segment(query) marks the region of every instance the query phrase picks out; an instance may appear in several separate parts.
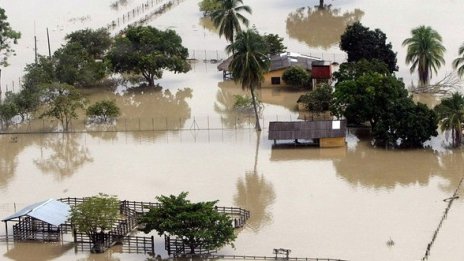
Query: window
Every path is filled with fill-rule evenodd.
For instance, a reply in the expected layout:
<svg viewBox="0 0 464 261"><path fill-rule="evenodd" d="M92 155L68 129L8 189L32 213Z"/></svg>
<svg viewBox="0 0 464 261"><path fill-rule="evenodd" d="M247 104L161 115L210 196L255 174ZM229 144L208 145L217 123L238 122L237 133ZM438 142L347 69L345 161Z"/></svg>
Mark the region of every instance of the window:
<svg viewBox="0 0 464 261"><path fill-rule="evenodd" d="M279 77L271 77L271 84L274 85L279 85L281 81L281 78Z"/></svg>

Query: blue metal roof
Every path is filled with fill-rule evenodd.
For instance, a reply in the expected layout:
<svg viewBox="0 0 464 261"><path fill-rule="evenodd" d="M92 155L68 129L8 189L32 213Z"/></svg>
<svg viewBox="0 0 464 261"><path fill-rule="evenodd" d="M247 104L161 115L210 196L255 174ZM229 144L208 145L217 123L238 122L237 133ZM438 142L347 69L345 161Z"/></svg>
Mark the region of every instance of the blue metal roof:
<svg viewBox="0 0 464 261"><path fill-rule="evenodd" d="M42 221L55 226L58 226L66 222L69 216L71 208L68 204L53 199L48 200L33 204L22 209L14 214L3 219L2 221L7 221L25 216L28 216Z"/></svg>

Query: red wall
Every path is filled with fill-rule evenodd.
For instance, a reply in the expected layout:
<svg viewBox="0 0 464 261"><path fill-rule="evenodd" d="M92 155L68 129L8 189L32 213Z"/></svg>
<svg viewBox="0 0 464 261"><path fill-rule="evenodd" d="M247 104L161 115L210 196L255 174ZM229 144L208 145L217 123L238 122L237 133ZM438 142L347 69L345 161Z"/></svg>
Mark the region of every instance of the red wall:
<svg viewBox="0 0 464 261"><path fill-rule="evenodd" d="M311 72L312 78L317 79L329 79L332 77L331 66L314 66L313 64Z"/></svg>

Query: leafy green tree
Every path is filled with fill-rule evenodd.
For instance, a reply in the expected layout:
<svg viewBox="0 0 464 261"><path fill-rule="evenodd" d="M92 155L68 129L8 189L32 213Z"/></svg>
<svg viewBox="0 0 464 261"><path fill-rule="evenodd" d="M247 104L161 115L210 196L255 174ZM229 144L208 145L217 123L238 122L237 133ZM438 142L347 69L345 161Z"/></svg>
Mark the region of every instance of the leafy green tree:
<svg viewBox="0 0 464 261"><path fill-rule="evenodd" d="M218 0L220 7L216 10L211 13L211 18L215 26L215 27L219 29L219 36L224 35L227 41L233 43L236 34L242 31L240 23L248 27L249 21L246 17L241 14L242 11L246 12L250 14L253 12L250 7L246 5L243 5L243 0Z"/></svg>
<svg viewBox="0 0 464 261"><path fill-rule="evenodd" d="M333 73L334 78L338 82L342 82L346 80L354 80L359 77L365 74L369 73L374 72L378 73L382 75L389 75L390 73L388 68L386 64L380 60L374 59L370 60L362 59L356 62L347 62L340 64L339 70Z"/></svg>
<svg viewBox="0 0 464 261"><path fill-rule="evenodd" d="M262 36L254 29L247 29L249 30L239 32L234 42L227 46L226 51L233 54L229 69L235 82L239 82L243 89L249 89L252 97L256 120L255 127L257 131L261 131L255 92L255 89L259 86L263 79L263 74L268 71L270 62L267 56L267 46Z"/></svg>
<svg viewBox="0 0 464 261"><path fill-rule="evenodd" d="M106 51L110 48L112 41L110 34L107 29L103 28L94 30L90 29L86 29L75 31L65 36L65 40L67 41L67 44L78 44L83 47L83 48L92 59L102 59Z"/></svg>
<svg viewBox="0 0 464 261"><path fill-rule="evenodd" d="M219 0L202 0L202 1L198 3L200 10L203 14L205 16L210 16L214 11L219 9L221 6Z"/></svg>
<svg viewBox="0 0 464 261"><path fill-rule="evenodd" d="M314 113L319 114L325 111L328 111L332 105L333 101L333 91L331 86L327 84L323 84L312 91L300 97L299 101L306 105L305 106L307 110Z"/></svg>
<svg viewBox="0 0 464 261"><path fill-rule="evenodd" d="M451 97L445 98L433 109L437 112L441 130L451 130L453 142L453 146L459 146L462 142L462 126L464 122L464 96L457 92L454 92Z"/></svg>
<svg viewBox="0 0 464 261"><path fill-rule="evenodd" d="M189 193L183 192L176 196L160 196L156 197L161 206L152 208L141 218L140 223L145 225L143 230L146 234L155 229L159 235L166 235L175 236L181 239L190 249L190 254L195 254L195 249L199 247L211 250L222 247L229 244L232 244L236 237L234 233L234 229L230 218L224 214L217 212L215 208L216 201L192 203L186 198Z"/></svg>
<svg viewBox="0 0 464 261"><path fill-rule="evenodd" d="M68 43L64 46L56 51L53 56L54 64L54 75L57 80L71 85L82 86L90 86L95 84L106 76L106 66L103 62L95 60L80 43L73 42L72 43Z"/></svg>
<svg viewBox="0 0 464 261"><path fill-rule="evenodd" d="M310 74L307 70L300 66L292 66L288 68L287 68L282 75L282 80L288 85L298 88L303 88L309 86L310 86L311 75Z"/></svg>
<svg viewBox="0 0 464 261"><path fill-rule="evenodd" d="M18 116L18 109L16 103L14 102L14 98L15 94L11 92L7 92L6 94L6 98L2 101L0 99L0 129L8 129L12 122L12 120L17 114Z"/></svg>
<svg viewBox="0 0 464 261"><path fill-rule="evenodd" d="M404 86L404 83L392 75L382 75L376 72L370 72L363 75L352 80L347 80L337 83L335 87L334 94L335 100L334 104L335 114L339 116L340 112L347 118L348 122L356 124L361 124L368 121L373 129L385 111L400 99L408 96L408 93Z"/></svg>
<svg viewBox="0 0 464 261"><path fill-rule="evenodd" d="M98 102L97 102L87 108L86 113L87 117L89 117L94 120L93 121L106 123L113 119L117 118L120 114L120 110L118 106L116 104L114 100L103 100Z"/></svg>
<svg viewBox="0 0 464 261"><path fill-rule="evenodd" d="M117 73L131 73L142 74L150 86L154 86L154 80L162 77L163 70L169 70L178 73L184 73L190 70L190 66L187 61L188 55L188 50L182 46L182 40L176 32L172 30L161 31L151 26L138 26L136 27L129 27L124 34L118 35L112 48L108 53L107 57L111 64L113 71Z"/></svg>
<svg viewBox="0 0 464 261"><path fill-rule="evenodd" d="M381 63L376 65L372 66L372 71L367 70L369 62L363 61L356 63L347 63L338 76L343 81L338 81L335 86L334 97L334 103L332 109L332 113L338 116L345 116L348 121L352 124L362 124L368 121L371 128L375 145L382 146L407 147L419 147L432 136L437 136L437 118L435 113L422 104L415 104L405 88L403 82L392 74L385 72L385 68Z"/></svg>
<svg viewBox="0 0 464 261"><path fill-rule="evenodd" d="M55 81L54 75L55 75L54 67L55 67L53 59L52 59L47 56L43 56L39 55L38 58L38 62L36 63L27 64L25 68L25 74L23 78L23 88L31 90L38 90L42 84L49 84Z"/></svg>
<svg viewBox="0 0 464 261"><path fill-rule="evenodd" d="M111 229L113 224L120 218L120 205L117 197L100 193L99 195L87 198L81 203L71 209L70 219L72 224L77 231L84 233L91 239L94 245L92 248L93 252L103 252L103 242L100 241L101 237L97 234L102 234Z"/></svg>
<svg viewBox="0 0 464 261"><path fill-rule="evenodd" d="M266 34L263 36L268 46L269 53L270 55L274 55L279 54L285 52L287 48L283 43L283 38L281 37L277 34Z"/></svg>
<svg viewBox="0 0 464 261"><path fill-rule="evenodd" d="M15 54L15 52L11 45L13 44L17 44L17 40L21 37L20 33L13 30L7 20L7 16L4 9L0 7L0 66L8 66L8 58L11 54Z"/></svg>
<svg viewBox="0 0 464 261"><path fill-rule="evenodd" d="M419 78L419 82L421 86L427 85L432 75L432 70L436 73L439 67L445 63L443 56L446 49L442 44L442 38L438 32L428 26L420 26L411 30L412 38L408 38L403 41L403 46L407 46L406 64L411 64L410 70L412 74L417 69Z"/></svg>
<svg viewBox="0 0 464 261"><path fill-rule="evenodd" d="M384 111L372 131L374 139L374 143L378 146L389 146L405 148L421 147L425 141L429 140L433 136L437 136L437 125L438 121L435 112L427 107L425 104L419 103L416 105L409 97L404 97L397 101L390 107Z"/></svg>
<svg viewBox="0 0 464 261"><path fill-rule="evenodd" d="M45 86L42 98L45 106L44 111L40 116L40 118L48 117L57 119L61 124L63 131L67 132L69 130L69 126L72 119L77 119L78 117L77 110L85 108L86 100L82 96L78 89L72 86L65 84L53 83Z"/></svg>
<svg viewBox="0 0 464 261"><path fill-rule="evenodd" d="M398 70L397 63L396 53L393 52L391 43L386 44L386 35L379 29L371 30L367 27L365 27L359 22L355 22L355 23L347 27L341 38L340 45L340 49L348 53L348 62L355 62L364 59L368 60L377 59L384 62L388 67L389 71L393 72Z"/></svg>
<svg viewBox="0 0 464 261"><path fill-rule="evenodd" d="M234 95L235 103L234 101L233 108L234 110L240 112L245 112L243 113L250 112L254 112L253 101L254 100L250 97L246 95L245 96L239 95ZM256 101L257 103L258 111L261 112L263 108L262 102L258 100Z"/></svg>
<svg viewBox="0 0 464 261"><path fill-rule="evenodd" d="M457 69L458 70L458 74L460 77L464 76L464 44L462 44L459 49L458 54L459 52L459 57L453 60L453 68Z"/></svg>

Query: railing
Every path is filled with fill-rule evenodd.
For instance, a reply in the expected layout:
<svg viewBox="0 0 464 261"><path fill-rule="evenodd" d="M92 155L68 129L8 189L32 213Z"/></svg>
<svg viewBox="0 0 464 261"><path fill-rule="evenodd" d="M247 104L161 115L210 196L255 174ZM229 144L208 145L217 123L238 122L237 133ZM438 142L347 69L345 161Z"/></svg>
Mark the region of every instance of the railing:
<svg viewBox="0 0 464 261"><path fill-rule="evenodd" d="M192 130L222 130L245 129L253 129L255 122L254 116L250 114L241 114L237 113L228 115L223 117L219 116L213 117L208 116L192 117L185 118L181 117L164 117L142 118L120 118L110 124L90 124L85 120L72 120L69 126L68 133L86 133L109 132L126 132L149 131L169 131ZM41 119L27 120L21 123L13 123L7 128L0 123L0 134L46 133L62 133L63 129L57 120ZM299 119L298 115L289 114L287 115L261 115L259 120L263 129L266 129L270 121L293 121Z"/></svg>
<svg viewBox="0 0 464 261"><path fill-rule="evenodd" d="M317 258L303 257L305 258L297 257L287 257L289 258L284 257L266 256L259 256L239 255L227 255L213 254L209 257L213 258L222 259L233 259L254 260L281 260L302 261L348 261L343 259L325 258Z"/></svg>

